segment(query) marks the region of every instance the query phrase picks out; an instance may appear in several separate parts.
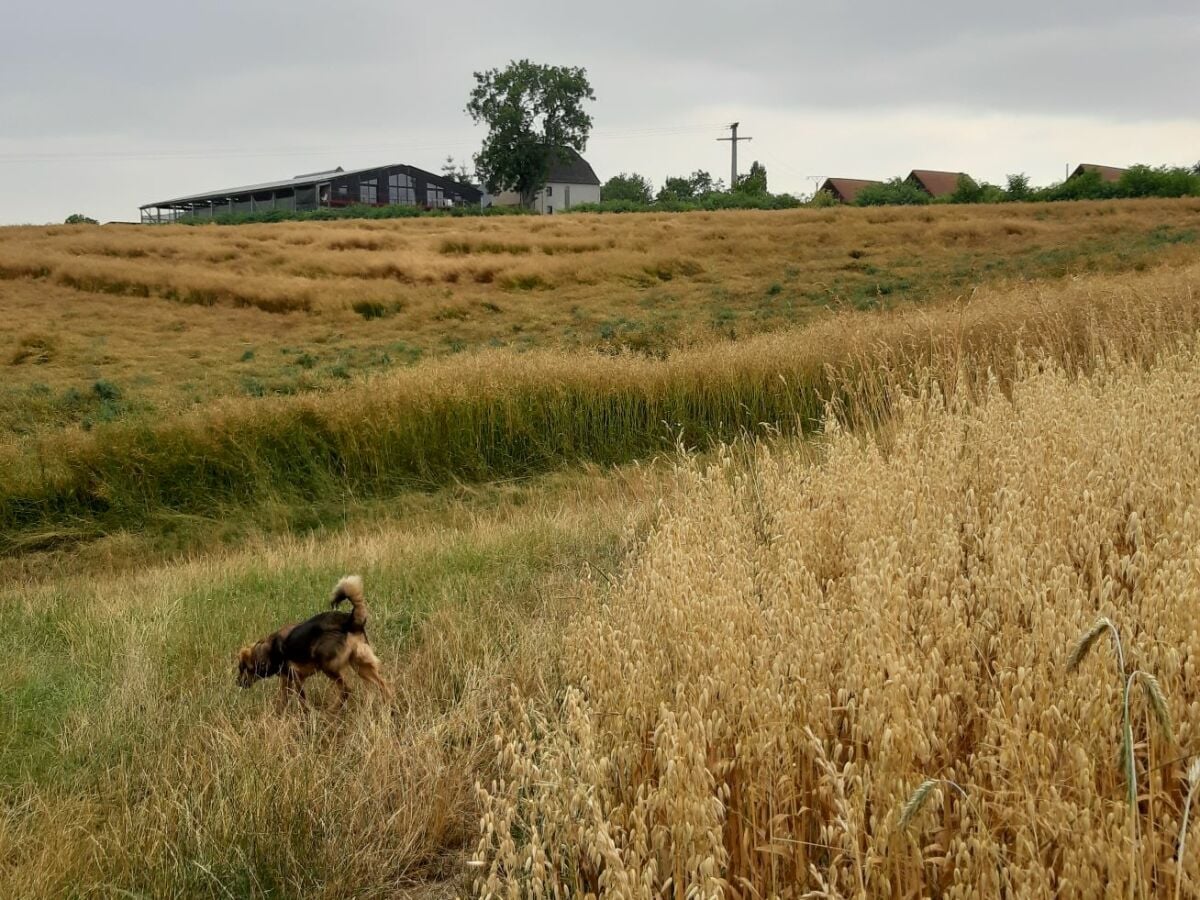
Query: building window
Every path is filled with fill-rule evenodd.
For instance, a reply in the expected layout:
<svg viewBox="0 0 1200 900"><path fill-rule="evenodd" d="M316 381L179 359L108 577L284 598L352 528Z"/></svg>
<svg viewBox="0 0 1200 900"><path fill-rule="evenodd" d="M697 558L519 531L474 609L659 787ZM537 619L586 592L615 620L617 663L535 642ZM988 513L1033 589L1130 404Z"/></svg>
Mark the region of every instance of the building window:
<svg viewBox="0 0 1200 900"><path fill-rule="evenodd" d="M553 185L546 185L545 192L545 197L553 197Z"/></svg>
<svg viewBox="0 0 1200 900"><path fill-rule="evenodd" d="M360 180L359 191L359 197L360 203L368 205L377 205L377 179Z"/></svg>
<svg viewBox="0 0 1200 900"><path fill-rule="evenodd" d="M554 210L553 206L548 205L547 207L546 205L546 214L553 214Z"/></svg>
<svg viewBox="0 0 1200 900"><path fill-rule="evenodd" d="M426 186L427 205L432 208L439 208L447 205L444 190L440 187L430 185Z"/></svg>
<svg viewBox="0 0 1200 900"><path fill-rule="evenodd" d="M401 173L389 174L388 193L388 200L390 204L405 205L415 205L416 199L412 179L409 175Z"/></svg>

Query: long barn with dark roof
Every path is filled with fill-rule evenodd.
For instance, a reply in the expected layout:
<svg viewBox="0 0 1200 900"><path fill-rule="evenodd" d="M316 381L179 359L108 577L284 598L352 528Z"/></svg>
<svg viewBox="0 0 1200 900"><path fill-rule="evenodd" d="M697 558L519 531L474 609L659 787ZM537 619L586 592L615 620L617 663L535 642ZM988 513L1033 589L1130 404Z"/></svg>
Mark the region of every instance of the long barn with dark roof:
<svg viewBox="0 0 1200 900"><path fill-rule="evenodd" d="M347 171L341 168L305 174L282 180L216 190L152 202L140 207L142 223L160 223L181 220L210 219L228 214L252 214L272 211L299 212L358 205L378 207L392 205L412 206L428 209L480 204L482 193L479 189L409 165L394 164L385 166Z"/></svg>

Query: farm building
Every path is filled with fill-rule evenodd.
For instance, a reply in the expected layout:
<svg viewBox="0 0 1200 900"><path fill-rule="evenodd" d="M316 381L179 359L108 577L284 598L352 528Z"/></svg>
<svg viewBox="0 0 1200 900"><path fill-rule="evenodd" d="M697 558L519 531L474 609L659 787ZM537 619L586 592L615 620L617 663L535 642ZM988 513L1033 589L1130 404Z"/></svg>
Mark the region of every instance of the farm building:
<svg viewBox="0 0 1200 900"><path fill-rule="evenodd" d="M479 189L409 165L395 164L386 166L346 171L342 168L305 174L284 180L218 190L145 204L140 208L142 223L161 223L183 219L208 219L225 214L268 212L272 210L302 211L358 205L375 206L401 205L431 208L479 204L483 195Z"/></svg>
<svg viewBox="0 0 1200 900"><path fill-rule="evenodd" d="M819 192L826 192L839 202L847 204L853 203L859 192L866 187L883 183L875 180L870 180L843 178L827 178L820 187Z"/></svg>
<svg viewBox="0 0 1200 900"><path fill-rule="evenodd" d="M1075 168L1067 179L1072 179L1089 172L1094 172L1098 174L1103 182L1117 182L1127 170L1122 168L1092 164L1081 164Z"/></svg>
<svg viewBox="0 0 1200 900"><path fill-rule="evenodd" d="M959 179L965 173L930 170L914 170L905 178L907 182L917 187L935 199L953 194L957 188Z"/></svg>
<svg viewBox="0 0 1200 900"><path fill-rule="evenodd" d="M545 187L534 196L532 208L543 215L566 211L579 203L600 203L600 181L589 163L573 150L568 150L553 160L550 166ZM485 198L484 205L507 206L520 206L520 196L517 192L507 191Z"/></svg>

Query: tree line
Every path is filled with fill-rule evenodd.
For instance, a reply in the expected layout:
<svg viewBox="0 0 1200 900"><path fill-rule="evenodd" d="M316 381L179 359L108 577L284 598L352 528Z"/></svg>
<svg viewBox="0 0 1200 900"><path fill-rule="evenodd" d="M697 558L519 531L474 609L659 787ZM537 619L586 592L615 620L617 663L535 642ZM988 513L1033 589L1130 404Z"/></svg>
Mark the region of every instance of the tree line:
<svg viewBox="0 0 1200 900"><path fill-rule="evenodd" d="M960 175L954 193L935 199L911 181L898 177L865 187L855 196L853 206L918 205L933 203L959 204L1150 198L1174 198L1200 195L1200 162L1191 167L1135 165L1124 171L1116 181L1106 181L1099 172L1086 170L1059 183L1043 187L1032 187L1026 174L1009 174L1004 187L977 180L967 175ZM831 195L818 193L811 202L815 205L834 205L838 202Z"/></svg>

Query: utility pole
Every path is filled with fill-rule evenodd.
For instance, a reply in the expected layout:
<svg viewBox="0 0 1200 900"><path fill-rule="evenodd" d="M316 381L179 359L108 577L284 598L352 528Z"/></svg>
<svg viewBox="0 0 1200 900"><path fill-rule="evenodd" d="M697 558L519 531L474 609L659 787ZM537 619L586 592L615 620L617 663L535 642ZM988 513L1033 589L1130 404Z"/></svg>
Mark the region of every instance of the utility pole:
<svg viewBox="0 0 1200 900"><path fill-rule="evenodd" d="M717 139L719 141L731 141L731 182L729 188L732 191L736 189L738 173L737 158L737 145L739 141L750 141L753 137L738 137L738 128L740 123L734 122L729 127L731 131L731 136Z"/></svg>

